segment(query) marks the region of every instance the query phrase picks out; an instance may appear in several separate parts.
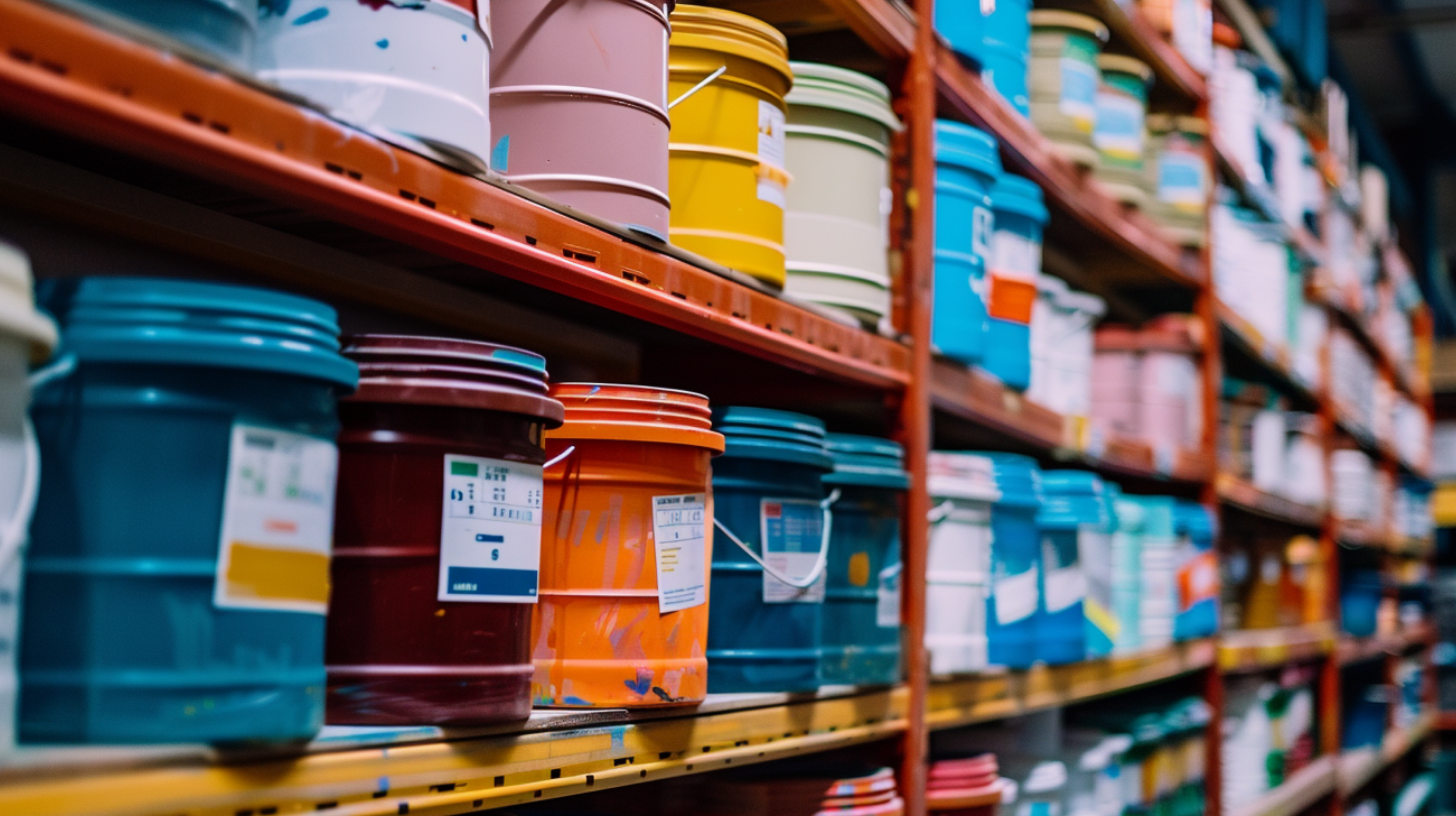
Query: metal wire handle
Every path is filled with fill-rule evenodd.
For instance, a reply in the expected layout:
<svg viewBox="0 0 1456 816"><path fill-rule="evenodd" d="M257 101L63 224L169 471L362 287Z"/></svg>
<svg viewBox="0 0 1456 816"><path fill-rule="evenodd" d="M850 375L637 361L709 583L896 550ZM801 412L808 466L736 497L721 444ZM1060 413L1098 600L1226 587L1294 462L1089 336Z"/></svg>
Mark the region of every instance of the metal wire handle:
<svg viewBox="0 0 1456 816"><path fill-rule="evenodd" d="M542 466L543 470L548 469L565 460L575 452L576 447L573 445L568 447L556 456L545 462Z"/></svg>
<svg viewBox="0 0 1456 816"><path fill-rule="evenodd" d="M727 68L726 64L711 73L701 81L693 87L668 104L668 109L670 110L707 86L726 72Z"/></svg>
<svg viewBox="0 0 1456 816"><path fill-rule="evenodd" d="M835 489L824 499L819 502L823 517L823 526L821 547L814 567L806 578L794 579L780 572L775 568L770 566L744 542L715 517L714 525L766 572L781 582L798 589L806 589L814 585L822 575L826 567L832 523L832 514L830 508L840 497L841 493L840 489Z"/></svg>

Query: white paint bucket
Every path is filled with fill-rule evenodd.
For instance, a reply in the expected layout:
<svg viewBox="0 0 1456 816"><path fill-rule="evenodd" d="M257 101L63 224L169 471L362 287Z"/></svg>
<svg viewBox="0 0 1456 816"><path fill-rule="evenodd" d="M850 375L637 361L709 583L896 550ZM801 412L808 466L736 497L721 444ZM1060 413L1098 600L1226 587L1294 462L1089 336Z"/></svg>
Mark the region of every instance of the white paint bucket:
<svg viewBox="0 0 1456 816"><path fill-rule="evenodd" d="M23 554L39 484L39 452L27 418L30 389L27 377L28 364L46 359L57 340L55 324L34 310L29 262L23 253L8 244L0 243L0 751L14 746L16 704L18 683L16 664Z"/></svg>
<svg viewBox="0 0 1456 816"><path fill-rule="evenodd" d="M927 563L926 642L933 674L963 673L987 667L986 609L991 567L991 506L1000 499L991 459L970 454L934 452L930 455L927 487L934 505Z"/></svg>
<svg viewBox="0 0 1456 816"><path fill-rule="evenodd" d="M396 5L388 0L298 0L282 6L282 13L263 12L255 55L255 73L260 79L304 97L326 109L331 116L364 129L397 133L485 167L491 146L488 106L490 41L489 34L489 0L477 0L475 14L468 8L439 0L420 0Z"/></svg>

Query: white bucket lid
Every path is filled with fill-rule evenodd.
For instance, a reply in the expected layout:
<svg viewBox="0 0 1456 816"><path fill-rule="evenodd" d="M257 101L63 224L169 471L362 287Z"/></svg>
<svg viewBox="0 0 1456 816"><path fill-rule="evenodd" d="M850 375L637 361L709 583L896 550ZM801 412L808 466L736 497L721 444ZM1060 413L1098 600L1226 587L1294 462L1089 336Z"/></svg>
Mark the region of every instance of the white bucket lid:
<svg viewBox="0 0 1456 816"><path fill-rule="evenodd" d="M1067 772L1066 767L1061 761L1046 761L1035 766L1022 786L1022 791L1027 795L1056 791L1063 787L1067 780Z"/></svg>
<svg viewBox="0 0 1456 816"><path fill-rule="evenodd" d="M35 309L29 259L21 250L0 240L0 332L30 342L32 362L40 362L49 357L58 340L57 328L52 320Z"/></svg>
<svg viewBox="0 0 1456 816"><path fill-rule="evenodd" d="M1078 291L1069 291L1064 303L1066 307L1086 314L1095 318L1100 317L1106 313L1106 303L1104 299L1090 293Z"/></svg>
<svg viewBox="0 0 1456 816"><path fill-rule="evenodd" d="M1047 297L1059 305L1061 300L1065 298L1070 290L1065 281L1053 275L1042 273L1037 278L1038 293Z"/></svg>
<svg viewBox="0 0 1456 816"><path fill-rule="evenodd" d="M989 458L973 454L937 451L929 453L927 489L931 497L974 500L993 502L999 501L1001 495L996 483L994 465Z"/></svg>

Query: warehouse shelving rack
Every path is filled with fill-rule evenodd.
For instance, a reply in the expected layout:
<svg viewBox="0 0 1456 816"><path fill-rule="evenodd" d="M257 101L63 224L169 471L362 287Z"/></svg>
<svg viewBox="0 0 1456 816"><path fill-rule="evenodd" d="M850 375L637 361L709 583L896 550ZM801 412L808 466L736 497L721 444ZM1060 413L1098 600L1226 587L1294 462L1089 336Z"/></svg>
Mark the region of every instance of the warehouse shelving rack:
<svg viewBox="0 0 1456 816"><path fill-rule="evenodd" d="M898 335L878 335L766 290L745 276L382 142L231 76L105 31L71 12L33 0L0 0L0 120L20 126L0 132L0 209L174 256L222 265L245 277L426 326L528 346L570 366L629 380L682 362L681 345L711 361L706 374L739 400L774 399L790 388L881 407L885 429L904 443L916 486L909 492L903 536L906 681L890 688L829 688L812 695L717 695L695 710L538 712L525 725L473 730L331 728L308 746L222 750L201 747L28 749L0 757L0 812L40 816L87 813L252 816L314 812L346 814L456 814L887 740L899 741L907 813L922 816L928 733L1085 701L1180 677L1198 679L1216 715L1209 729L1209 814L1219 813L1218 730L1225 672L1258 671L1293 660L1323 660L1325 746L1337 732L1338 664L1418 648L1426 639L1341 641L1332 625L1225 636L1075 665L932 679L923 645L928 498L922 476L938 430L974 429L1010 447L1146 485L1162 485L1221 507L1320 531L1329 553L1337 530L1368 545L1391 544L1383 534L1339 528L1326 512L1263 493L1217 470L1215 403L1225 353L1252 355L1327 415L1326 397L1295 380L1287 360L1217 301L1207 254L1180 249L1064 160L926 26L934 0L794 0L783 14L813 14L850 30L888 65L908 128L897 155ZM1077 250L1081 286L1097 288L1128 316L1138 316L1144 293L1173 291L1202 322L1206 431L1201 448L1164 458L1131 439L1092 439L1078 423L1035 404L983 374L933 357L930 347L934 157L932 122L938 112L984 127L999 139L1007 167L1040 183L1053 213L1048 242ZM1287 816L1354 790L1418 742L1431 726L1392 733L1374 758L1325 755L1239 816ZM1135 9L1107 0L1077 0L1109 24L1116 47L1149 62L1174 106L1206 111L1209 86ZM1323 252L1312 235L1293 233L1313 261Z"/></svg>

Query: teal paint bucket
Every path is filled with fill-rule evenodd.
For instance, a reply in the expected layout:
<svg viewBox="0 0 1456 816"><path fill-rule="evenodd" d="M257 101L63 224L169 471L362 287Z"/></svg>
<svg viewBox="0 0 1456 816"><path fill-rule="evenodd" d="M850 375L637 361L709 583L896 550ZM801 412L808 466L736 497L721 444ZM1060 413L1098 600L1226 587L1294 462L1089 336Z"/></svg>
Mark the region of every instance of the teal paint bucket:
<svg viewBox="0 0 1456 816"><path fill-rule="evenodd" d="M1140 624L1141 614L1141 560L1142 538L1145 516L1143 504L1135 497L1125 496L1116 490L1112 498L1118 528L1112 539L1112 605L1117 624L1114 653L1127 653L1137 651L1141 644Z"/></svg>
<svg viewBox="0 0 1456 816"><path fill-rule="evenodd" d="M910 485L910 475L903 469L904 449L898 444L881 438L843 434L828 434L827 442L835 470L823 479L824 484L842 493L833 506L834 520L830 538L823 622L821 681L825 683L862 685L891 684L898 680L900 660L900 588L901 584L900 535L903 495Z"/></svg>
<svg viewBox="0 0 1456 816"><path fill-rule="evenodd" d="M117 743L281 741L308 739L323 723L324 633L336 469L337 395L355 388L358 367L340 356L335 312L312 300L261 290L196 282L96 278L43 285L41 300L64 326L55 376L35 389L32 412L45 465L27 562L21 650L20 738L29 742Z"/></svg>
<svg viewBox="0 0 1456 816"><path fill-rule="evenodd" d="M1111 653L1118 626L1112 610L1112 535L1117 526L1107 484L1096 474L1083 471L1049 471L1043 474L1044 503L1038 522L1042 535L1043 565L1048 614L1038 632L1043 658L1049 663L1072 662Z"/></svg>
<svg viewBox="0 0 1456 816"><path fill-rule="evenodd" d="M989 663L1014 668L1029 668L1038 658L1038 632L1045 610L1038 521L1043 499L1040 467L1034 459L1022 455L1002 453L976 453L991 460L1000 496L992 509L991 586L986 615Z"/></svg>
<svg viewBox="0 0 1456 816"><path fill-rule="evenodd" d="M819 687L825 584L823 561L827 515L822 509L825 476L834 469L822 420L801 414L757 408L730 407L714 411L714 427L725 437L725 451L713 464L714 515L718 530L713 547L708 649L710 693L814 690ZM763 561L778 573L808 586L796 588L763 569ZM739 539L754 556L728 539L729 533Z"/></svg>
<svg viewBox="0 0 1456 816"><path fill-rule="evenodd" d="M122 17L156 32L161 35L212 57L234 69L246 70L249 66L253 52L260 5L258 0L76 0L79 4L91 6ZM289 0L274 0L266 6L288 5Z"/></svg>

